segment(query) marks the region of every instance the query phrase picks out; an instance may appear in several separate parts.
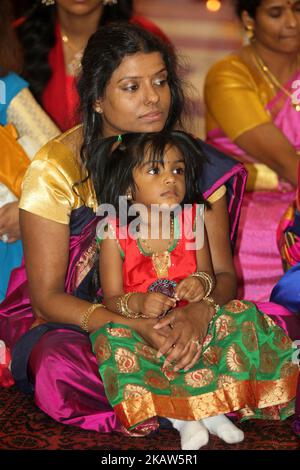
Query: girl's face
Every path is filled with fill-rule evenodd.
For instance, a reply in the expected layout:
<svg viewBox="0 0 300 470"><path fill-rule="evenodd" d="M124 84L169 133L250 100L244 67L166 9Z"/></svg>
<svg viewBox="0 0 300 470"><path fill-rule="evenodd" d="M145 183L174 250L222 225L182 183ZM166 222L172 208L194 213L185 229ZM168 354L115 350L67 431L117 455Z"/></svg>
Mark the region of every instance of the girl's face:
<svg viewBox="0 0 300 470"><path fill-rule="evenodd" d="M101 0L56 0L56 2L57 6L66 12L70 14L81 15L85 15L89 14L95 10L101 8L102 4Z"/></svg>
<svg viewBox="0 0 300 470"><path fill-rule="evenodd" d="M146 156L142 165L134 169L133 173L133 177L135 184L135 192L133 196L133 202L143 204L149 208L151 207L151 204L165 204L169 206L176 204L180 204L184 198L185 194L185 164L181 153L175 146L168 146L165 151L163 164L152 160L151 152L146 152Z"/></svg>
<svg viewBox="0 0 300 470"><path fill-rule="evenodd" d="M103 136L106 137L131 132L157 132L162 130L168 117L171 101L171 95L169 85L167 79L167 71L163 58L159 52L147 53L138 53L131 55L125 57L118 68L114 71L110 80L106 87L104 96L98 100L95 105L95 111L101 113L103 122Z"/></svg>
<svg viewBox="0 0 300 470"><path fill-rule="evenodd" d="M299 51L300 45L300 0L263 0L261 4L257 9L255 20L248 17L247 24L252 24L255 36L255 40L266 48L276 52L291 53L295 53ZM245 23L245 15L243 18Z"/></svg>

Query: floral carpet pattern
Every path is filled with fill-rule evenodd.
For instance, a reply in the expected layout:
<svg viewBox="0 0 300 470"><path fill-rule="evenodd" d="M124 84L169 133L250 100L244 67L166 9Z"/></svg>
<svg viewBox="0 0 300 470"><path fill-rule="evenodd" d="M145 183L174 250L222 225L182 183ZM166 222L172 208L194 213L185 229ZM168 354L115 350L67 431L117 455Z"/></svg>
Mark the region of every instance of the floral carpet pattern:
<svg viewBox="0 0 300 470"><path fill-rule="evenodd" d="M57 423L37 408L32 397L21 393L16 387L0 389L0 450L97 450L101 451L134 450L163 450L167 451L180 450L180 440L178 432L174 430L162 430L145 438L133 438L118 434L102 434L92 431L82 430L78 428ZM208 445L202 450L300 450L300 439L295 436L291 429L291 418L283 422L255 421L245 422L239 425L245 434L244 442L233 445L228 445L212 435Z"/></svg>

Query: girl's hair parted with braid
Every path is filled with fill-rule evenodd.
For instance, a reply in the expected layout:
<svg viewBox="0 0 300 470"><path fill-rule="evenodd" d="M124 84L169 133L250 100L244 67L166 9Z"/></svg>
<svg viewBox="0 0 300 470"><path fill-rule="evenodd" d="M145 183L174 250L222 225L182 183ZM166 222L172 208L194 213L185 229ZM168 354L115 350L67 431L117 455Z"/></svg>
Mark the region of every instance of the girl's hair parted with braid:
<svg viewBox="0 0 300 470"><path fill-rule="evenodd" d="M23 46L24 56L24 78L29 82L31 92L40 103L43 91L51 77L51 69L48 63L48 54L55 44L55 34L56 8L55 4L46 6L39 0L35 0L35 3L27 14L24 22L18 29L19 38ZM99 23L99 27L113 21L128 22L131 18L133 14L133 0L118 0L117 4L103 6L103 11Z"/></svg>

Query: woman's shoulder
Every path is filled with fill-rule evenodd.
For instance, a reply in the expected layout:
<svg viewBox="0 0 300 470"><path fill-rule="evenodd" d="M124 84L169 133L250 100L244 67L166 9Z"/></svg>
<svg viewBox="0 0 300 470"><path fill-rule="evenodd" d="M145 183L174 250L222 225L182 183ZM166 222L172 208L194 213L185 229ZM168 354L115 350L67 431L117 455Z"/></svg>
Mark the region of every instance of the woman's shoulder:
<svg viewBox="0 0 300 470"><path fill-rule="evenodd" d="M219 79L225 78L245 80L252 79L253 75L253 71L249 64L248 57L249 53L247 48L242 48L241 50L235 53L230 54L213 64L208 71L206 78L206 85L208 85L212 82L214 82Z"/></svg>
<svg viewBox="0 0 300 470"><path fill-rule="evenodd" d="M45 162L46 165L54 166L59 171L64 174L68 175L68 180L70 176L73 181L80 179L82 169L80 163L80 148L82 140L82 126L79 125L63 133L51 140L38 151L32 162L33 166L37 162Z"/></svg>

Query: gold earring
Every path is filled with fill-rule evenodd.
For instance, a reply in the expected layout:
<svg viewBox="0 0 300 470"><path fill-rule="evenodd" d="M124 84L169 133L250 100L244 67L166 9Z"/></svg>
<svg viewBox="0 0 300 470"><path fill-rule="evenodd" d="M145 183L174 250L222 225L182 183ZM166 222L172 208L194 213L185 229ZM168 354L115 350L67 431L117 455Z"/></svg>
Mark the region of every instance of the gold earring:
<svg viewBox="0 0 300 470"><path fill-rule="evenodd" d="M246 27L246 32L248 39L250 42L253 41L254 37L254 31L253 27L249 25L249 26Z"/></svg>
<svg viewBox="0 0 300 470"><path fill-rule="evenodd" d="M131 192L127 192L126 197L128 201L131 201L132 199L132 193Z"/></svg>

